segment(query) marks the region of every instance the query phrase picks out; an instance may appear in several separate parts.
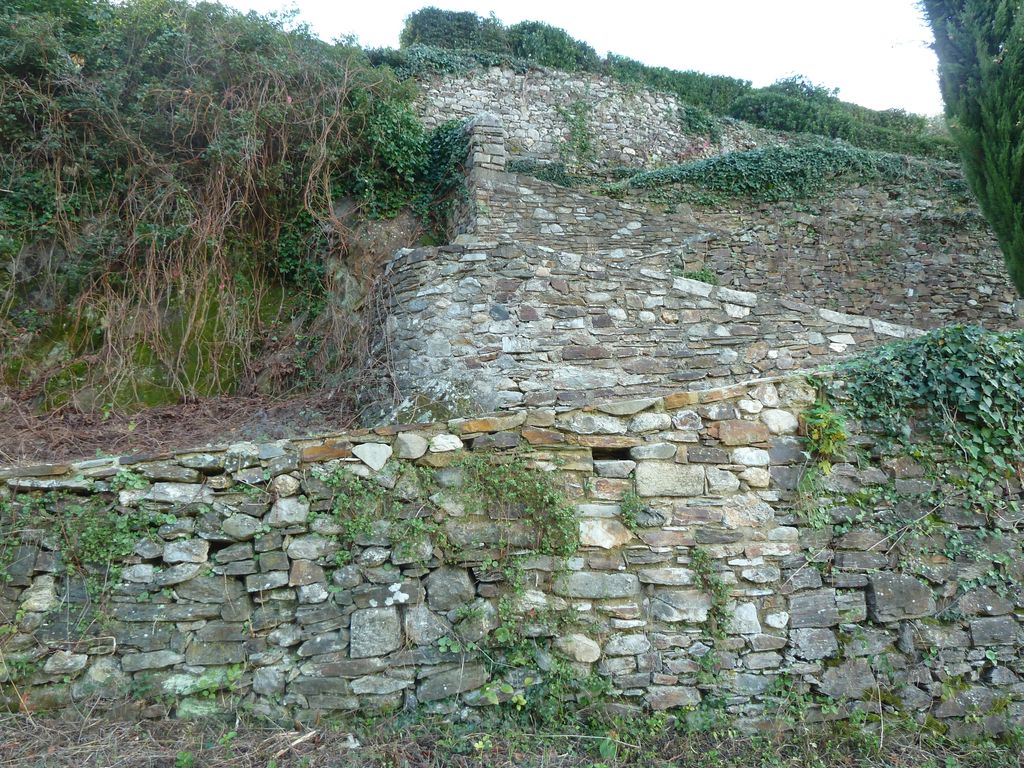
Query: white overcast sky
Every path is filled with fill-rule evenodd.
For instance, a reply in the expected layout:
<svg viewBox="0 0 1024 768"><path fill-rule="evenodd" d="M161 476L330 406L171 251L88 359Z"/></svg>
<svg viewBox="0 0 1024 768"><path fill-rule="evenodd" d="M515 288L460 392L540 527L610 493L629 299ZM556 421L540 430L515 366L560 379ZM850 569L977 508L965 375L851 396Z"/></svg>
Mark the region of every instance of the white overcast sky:
<svg viewBox="0 0 1024 768"><path fill-rule="evenodd" d="M610 51L656 65L741 77L761 86L795 74L803 74L816 83L840 89L840 98L877 109L898 108L929 115L942 111L931 34L913 0L716 0L604 2L563 2L532 0L424 0L420 2L397 0L225 0L233 7L262 13L297 8L301 19L326 41L352 33L365 47L396 47L405 16L426 5L456 10L469 10L485 16L492 12L506 24L532 19L552 24L589 43L602 55Z"/></svg>

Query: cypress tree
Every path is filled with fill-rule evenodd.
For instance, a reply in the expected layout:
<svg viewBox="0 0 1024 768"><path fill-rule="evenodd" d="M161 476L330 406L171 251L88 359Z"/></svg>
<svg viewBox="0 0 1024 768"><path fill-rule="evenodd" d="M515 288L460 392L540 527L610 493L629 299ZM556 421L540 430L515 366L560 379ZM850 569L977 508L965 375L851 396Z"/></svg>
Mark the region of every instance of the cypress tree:
<svg viewBox="0 0 1024 768"><path fill-rule="evenodd" d="M967 180L1000 244L1011 280L1019 293L1024 297L1024 10L1022 0L923 0L922 4L934 34L941 88L950 129L959 147Z"/></svg>

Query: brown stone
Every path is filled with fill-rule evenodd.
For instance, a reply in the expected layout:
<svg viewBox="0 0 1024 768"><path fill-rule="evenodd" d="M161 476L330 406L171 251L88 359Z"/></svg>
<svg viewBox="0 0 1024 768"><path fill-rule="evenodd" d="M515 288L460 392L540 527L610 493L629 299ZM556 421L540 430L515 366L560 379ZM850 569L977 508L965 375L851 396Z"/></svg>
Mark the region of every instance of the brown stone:
<svg viewBox="0 0 1024 768"><path fill-rule="evenodd" d="M669 411L687 406L696 404L700 402L700 392L695 392L685 391L666 395L664 398L664 408Z"/></svg>
<svg viewBox="0 0 1024 768"><path fill-rule="evenodd" d="M578 435L575 439L576 443L582 446L593 448L621 449L634 447L643 444L642 440L638 438L625 436L605 435Z"/></svg>
<svg viewBox="0 0 1024 768"><path fill-rule="evenodd" d="M303 462L317 462L330 460L340 458L347 458L352 456L352 444L346 440L339 441L329 440L318 446L313 446L303 449L301 456Z"/></svg>
<svg viewBox="0 0 1024 768"><path fill-rule="evenodd" d="M718 426L719 439L723 445L747 445L758 443L767 442L770 437L769 430L763 423L734 419L721 422Z"/></svg>
<svg viewBox="0 0 1024 768"><path fill-rule="evenodd" d="M521 432L522 437L532 445L553 445L564 444L566 441L566 436L562 433L557 431L535 427L524 427Z"/></svg>
<svg viewBox="0 0 1024 768"><path fill-rule="evenodd" d="M458 435L504 431L517 428L525 422L525 414L519 413L508 416L498 416L464 420L453 420L448 423L449 430Z"/></svg>

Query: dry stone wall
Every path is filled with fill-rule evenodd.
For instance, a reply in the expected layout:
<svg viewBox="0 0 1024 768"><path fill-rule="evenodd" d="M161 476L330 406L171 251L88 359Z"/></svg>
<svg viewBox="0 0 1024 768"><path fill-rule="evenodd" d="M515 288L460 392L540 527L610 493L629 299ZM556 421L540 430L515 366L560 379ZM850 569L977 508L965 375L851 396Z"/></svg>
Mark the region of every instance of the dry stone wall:
<svg viewBox="0 0 1024 768"><path fill-rule="evenodd" d="M388 372L401 391L423 406L427 400L449 412L544 406L571 408L602 398L659 394L681 388L705 388L781 372L816 368L874 344L919 334L915 329L704 283L662 271L663 253L642 254L624 249L587 255L513 243L424 248L401 252L387 267L391 298L384 333L392 361Z"/></svg>
<svg viewBox="0 0 1024 768"><path fill-rule="evenodd" d="M521 174L505 173L507 154L487 154L481 171L468 173L470 203L457 229L485 241L529 243L582 254L592 254L620 248L659 254L659 269L681 273L708 268L723 285L926 329L959 322L982 324L992 328L1024 328L1024 306L1010 284L997 242L975 207L939 184L930 187L913 183L841 187L817 200L763 204L736 202L726 207L707 208L677 205L672 212L660 211L636 201L619 201L561 187ZM496 116L485 118L486 142L493 152L501 145L501 127ZM960 178L951 170L949 183Z"/></svg>
<svg viewBox="0 0 1024 768"><path fill-rule="evenodd" d="M715 142L686 129L680 119L680 102L672 95L632 88L605 77L580 73L574 74L541 69L518 73L510 69L492 68L463 75L444 74L421 80L417 109L426 125L433 126L447 120L472 118L484 112L500 117L508 133L509 151L515 156L577 164L581 159L566 151L573 129L565 114L576 105L594 154L592 160L595 165L638 166L675 163L775 141L768 133L730 120L723 123L721 139Z"/></svg>
<svg viewBox="0 0 1024 768"><path fill-rule="evenodd" d="M914 460L885 452L868 434L853 440L872 459L856 465L838 462L818 483L823 505L806 508L797 489L809 462L797 424L817 393L799 377L619 402L566 412L544 409L437 424L384 427L321 438L0 470L3 579L0 588L0 688L8 708L111 707L150 716L192 716L242 708L284 723L345 711L421 706L444 710L501 705L514 694L535 702L557 662L561 674L605 681L607 694L600 706L618 714L718 706L746 727L767 727L794 694L805 694L837 718L854 709L896 708L961 729L983 727L993 732L1024 723L1021 564L1024 560L1016 519L988 520L957 506L958 491L936 487ZM542 521L517 514L515 503L473 505L468 460L506 462L515 454L563 488L581 538L578 550L563 557L540 554ZM112 571L89 560L95 519L114 520L112 539L129 534L127 551ZM525 668L492 663L512 637L539 652ZM357 499L393 498L391 514L376 506L365 525ZM883 489L889 505L856 507L858 496ZM725 588L716 601L706 587L712 580ZM934 494L948 491L948 503L937 508ZM997 570L1009 583L984 579ZM927 531L911 525L927 517Z"/></svg>

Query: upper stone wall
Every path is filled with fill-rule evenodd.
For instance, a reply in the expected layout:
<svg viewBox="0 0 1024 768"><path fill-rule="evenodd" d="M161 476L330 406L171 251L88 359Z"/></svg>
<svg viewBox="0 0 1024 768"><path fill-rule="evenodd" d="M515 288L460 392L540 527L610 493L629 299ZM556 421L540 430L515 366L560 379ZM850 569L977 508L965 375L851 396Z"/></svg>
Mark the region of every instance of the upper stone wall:
<svg viewBox="0 0 1024 768"><path fill-rule="evenodd" d="M391 353L390 375L403 395L428 399L458 412L542 406L574 407L602 398L659 394L681 388L706 388L785 371L812 369L876 343L917 334L914 329L674 276L660 269L664 254L621 250L578 254L518 243L424 248L400 252L387 268L391 297L383 344Z"/></svg>
<svg viewBox="0 0 1024 768"><path fill-rule="evenodd" d="M425 124L431 127L447 120L471 118L481 113L498 114L508 133L509 154L532 159L575 162L577 158L567 157L563 149L572 132L563 112L576 102L587 105L582 113L597 165L636 166L674 163L740 149L748 149L772 139L767 132L726 120L719 142L687 131L680 121L680 102L672 95L629 87L606 77L582 73L568 73L542 69L518 73L510 69L493 68L460 75L445 74L423 79L417 109Z"/></svg>
<svg viewBox="0 0 1024 768"><path fill-rule="evenodd" d="M998 244L977 209L954 197L941 186L912 183L840 187L814 200L757 204L738 200L716 209L678 204L669 213L637 201L611 199L562 187L526 175L507 173L507 152L500 152L503 133L499 120L494 116L478 120L470 130L476 144L468 172L469 202L461 211L456 230L484 241L528 243L581 254L628 248L648 254L661 253L649 266L677 274L708 267L724 285L920 328L931 328L957 322L979 323L992 328L1024 328L1024 309L1008 279Z"/></svg>

